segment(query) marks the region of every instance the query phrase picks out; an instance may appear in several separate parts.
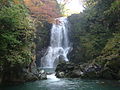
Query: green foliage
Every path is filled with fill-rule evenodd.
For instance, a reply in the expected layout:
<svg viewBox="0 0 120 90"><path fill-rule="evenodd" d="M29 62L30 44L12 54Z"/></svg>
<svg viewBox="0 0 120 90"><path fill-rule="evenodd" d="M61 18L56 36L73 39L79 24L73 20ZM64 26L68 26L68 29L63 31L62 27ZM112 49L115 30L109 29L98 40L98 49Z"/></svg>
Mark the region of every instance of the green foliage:
<svg viewBox="0 0 120 90"><path fill-rule="evenodd" d="M120 33L113 33L113 35L114 37L108 40L108 41L102 52L103 53L115 54L119 54L120 50Z"/></svg>
<svg viewBox="0 0 120 90"><path fill-rule="evenodd" d="M59 9L62 16L66 16L66 12L69 10L65 8L66 3L62 3L64 4L61 3L59 4L58 5Z"/></svg>
<svg viewBox="0 0 120 90"><path fill-rule="evenodd" d="M119 39L120 31L120 1L118 0L87 0L85 4L85 9L82 13L70 16L69 19L71 23L72 30L73 30L71 35L72 37L72 41L74 44L73 48L75 49L71 52L75 55L72 55L70 56L71 60L72 60L76 62L84 62L90 60L92 60L96 58L105 53L111 55L114 53L114 55L119 53L120 49L120 37ZM101 60L103 58L105 58L101 56ZM83 56L80 56L81 55Z"/></svg>
<svg viewBox="0 0 120 90"><path fill-rule="evenodd" d="M33 49L31 49L31 48L33 44L32 44L34 37L34 30L36 30L32 27L34 27L30 17L29 17L27 9L23 6L25 5L18 4L14 4L11 2L12 3L8 6L7 6L1 3L2 7L0 11L0 65L4 70L7 66L8 68L13 67L19 64L20 66L24 67L28 65L29 65L32 60L33 52L32 54Z"/></svg>

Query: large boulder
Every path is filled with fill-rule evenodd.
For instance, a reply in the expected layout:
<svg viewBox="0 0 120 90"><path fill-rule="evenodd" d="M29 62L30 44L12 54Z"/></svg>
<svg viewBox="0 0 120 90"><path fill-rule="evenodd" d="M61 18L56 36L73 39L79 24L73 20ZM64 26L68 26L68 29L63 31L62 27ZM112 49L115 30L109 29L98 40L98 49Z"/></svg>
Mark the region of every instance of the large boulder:
<svg viewBox="0 0 120 90"><path fill-rule="evenodd" d="M64 62L60 62L57 66L55 72L56 70L56 76L59 78L63 78L67 77L72 78L70 77L75 78L80 77L82 75L82 71L79 65L75 65L74 63L68 62L62 61Z"/></svg>
<svg viewBox="0 0 120 90"><path fill-rule="evenodd" d="M5 71L0 74L0 83L9 84L18 84L28 82L39 80L47 79L47 75L45 71L40 69L38 69L36 67L32 68L32 70L27 69L29 68L24 68L21 70L20 71L15 68L13 69L15 70L11 69L10 70L5 72Z"/></svg>
<svg viewBox="0 0 120 90"><path fill-rule="evenodd" d="M65 76L65 72L59 71L56 73L56 76L59 78L64 78Z"/></svg>
<svg viewBox="0 0 120 90"><path fill-rule="evenodd" d="M24 72L27 74L24 74L24 80L27 81L33 81L40 80L47 79L47 75L45 71L43 70L36 69L34 72Z"/></svg>
<svg viewBox="0 0 120 90"><path fill-rule="evenodd" d="M47 79L47 74L44 70L40 70L38 73L38 76L39 80Z"/></svg>

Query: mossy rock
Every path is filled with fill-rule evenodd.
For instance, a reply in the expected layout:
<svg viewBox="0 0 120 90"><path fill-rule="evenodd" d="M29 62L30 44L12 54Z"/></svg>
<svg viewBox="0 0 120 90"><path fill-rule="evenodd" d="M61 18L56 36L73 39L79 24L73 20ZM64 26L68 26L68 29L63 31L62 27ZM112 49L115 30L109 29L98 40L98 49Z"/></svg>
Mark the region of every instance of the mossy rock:
<svg viewBox="0 0 120 90"><path fill-rule="evenodd" d="M105 65L105 67L109 67L111 69L116 73L118 73L120 68L120 57L116 55L116 56L110 58L110 61L109 59Z"/></svg>
<svg viewBox="0 0 120 90"><path fill-rule="evenodd" d="M109 68L104 68L106 69L102 70L100 74L101 74L101 78L108 79L113 79L112 72Z"/></svg>

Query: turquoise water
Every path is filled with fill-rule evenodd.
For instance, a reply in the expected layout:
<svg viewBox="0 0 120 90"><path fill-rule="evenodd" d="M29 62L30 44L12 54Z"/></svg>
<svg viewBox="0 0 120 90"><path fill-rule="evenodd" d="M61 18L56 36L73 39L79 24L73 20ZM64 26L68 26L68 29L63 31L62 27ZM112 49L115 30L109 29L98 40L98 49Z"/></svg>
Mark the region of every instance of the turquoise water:
<svg viewBox="0 0 120 90"><path fill-rule="evenodd" d="M120 90L120 82L107 80L96 80L80 79L79 78L73 79L67 79L69 78L64 79L60 79L56 78L54 74L50 74L52 75L48 75L47 78L48 78L47 80L43 80L32 82L25 83L20 85L6 86L0 85L0 90ZM53 69L45 68L43 69L47 72L54 73L55 69L55 68Z"/></svg>
<svg viewBox="0 0 120 90"><path fill-rule="evenodd" d="M56 78L53 74L48 76L48 80L43 80L32 82L27 83L19 85L13 86L0 86L0 90L120 90L120 83L115 81L103 80L91 80L75 79L60 79Z"/></svg>

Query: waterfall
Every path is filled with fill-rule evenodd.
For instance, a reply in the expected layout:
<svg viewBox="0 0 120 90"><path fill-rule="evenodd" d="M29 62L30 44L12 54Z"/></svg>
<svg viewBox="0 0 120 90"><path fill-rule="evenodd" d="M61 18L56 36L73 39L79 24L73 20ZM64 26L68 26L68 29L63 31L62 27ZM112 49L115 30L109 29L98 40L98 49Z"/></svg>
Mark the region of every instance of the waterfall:
<svg viewBox="0 0 120 90"><path fill-rule="evenodd" d="M70 49L70 47L69 42L70 44L68 37L68 32L69 28L68 21L66 17L59 17L61 18L57 18L56 21L57 23L52 25L51 33L50 44L50 45L47 50L45 54L41 59L41 66L43 67L52 68L59 62L59 58L62 57L62 59L65 59L63 60L68 61L67 55Z"/></svg>

